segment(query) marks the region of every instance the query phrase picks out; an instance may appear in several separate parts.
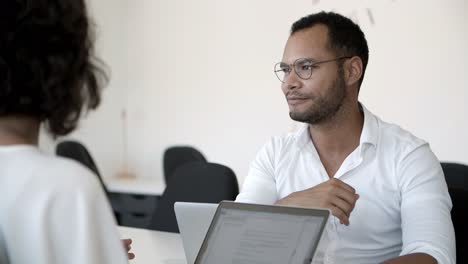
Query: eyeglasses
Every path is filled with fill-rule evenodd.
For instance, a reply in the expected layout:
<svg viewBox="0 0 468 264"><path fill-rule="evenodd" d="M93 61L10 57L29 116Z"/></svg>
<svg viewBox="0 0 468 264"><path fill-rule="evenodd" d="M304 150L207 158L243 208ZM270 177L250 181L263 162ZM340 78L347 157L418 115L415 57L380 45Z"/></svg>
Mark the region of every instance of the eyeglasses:
<svg viewBox="0 0 468 264"><path fill-rule="evenodd" d="M345 59L351 58L351 56L345 56L343 57L339 57L334 59L319 61L318 62L308 58L299 58L291 65L281 62L275 64L274 71L279 80L284 83L287 77L291 72L293 67L297 76L302 79L306 80L310 79L312 75L313 69L317 68L317 65L324 63Z"/></svg>

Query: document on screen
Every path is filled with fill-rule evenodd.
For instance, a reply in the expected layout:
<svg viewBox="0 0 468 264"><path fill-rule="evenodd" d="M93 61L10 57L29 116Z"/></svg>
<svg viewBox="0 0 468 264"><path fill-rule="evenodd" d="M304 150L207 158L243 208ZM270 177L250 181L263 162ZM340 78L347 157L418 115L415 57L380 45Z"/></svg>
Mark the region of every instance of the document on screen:
<svg viewBox="0 0 468 264"><path fill-rule="evenodd" d="M264 212L256 212L231 209L222 209L219 218L212 229L212 232L207 236L206 247L200 256L200 263L208 264L233 263L241 264L246 263L254 264L297 263L310 263L311 259L311 251L314 247L314 243L318 243L320 230L323 218L299 215L292 215Z"/></svg>

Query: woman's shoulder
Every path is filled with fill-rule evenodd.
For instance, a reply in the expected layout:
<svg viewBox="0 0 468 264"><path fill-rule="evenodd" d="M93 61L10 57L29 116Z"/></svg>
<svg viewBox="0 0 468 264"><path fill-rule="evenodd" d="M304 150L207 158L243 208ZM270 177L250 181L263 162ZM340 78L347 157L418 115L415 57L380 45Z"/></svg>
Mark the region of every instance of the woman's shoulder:
<svg viewBox="0 0 468 264"><path fill-rule="evenodd" d="M79 189L94 189L96 186L99 187L99 183L96 175L89 169L85 167L85 166L74 160L66 158L49 155L45 155L42 157L43 161L41 168L41 177L45 179L53 181L62 188Z"/></svg>

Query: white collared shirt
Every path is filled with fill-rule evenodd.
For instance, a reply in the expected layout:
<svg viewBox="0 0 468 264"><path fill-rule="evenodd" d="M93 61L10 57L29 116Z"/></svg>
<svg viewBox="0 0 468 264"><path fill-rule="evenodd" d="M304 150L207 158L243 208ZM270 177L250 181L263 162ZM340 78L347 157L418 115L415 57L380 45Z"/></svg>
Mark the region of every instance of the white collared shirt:
<svg viewBox="0 0 468 264"><path fill-rule="evenodd" d="M359 145L344 161L334 177L352 186L360 196L354 209L351 213L349 226L342 225L336 217L331 217L314 259L314 263L379 263L398 256L413 253L426 253L436 258L439 264L455 263L455 236L450 214L452 205L440 163L427 143L395 125L384 122L363 107L364 115L364 123ZM253 203L272 204L292 193L313 187L328 180L329 177L310 138L307 124L297 132L274 138L261 149L252 163L242 189L235 201Z"/></svg>

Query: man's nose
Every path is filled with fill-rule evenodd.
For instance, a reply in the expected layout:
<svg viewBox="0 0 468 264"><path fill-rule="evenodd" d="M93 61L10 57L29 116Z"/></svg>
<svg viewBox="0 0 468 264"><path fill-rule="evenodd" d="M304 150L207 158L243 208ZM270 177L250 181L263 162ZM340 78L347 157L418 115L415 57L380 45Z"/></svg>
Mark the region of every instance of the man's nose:
<svg viewBox="0 0 468 264"><path fill-rule="evenodd" d="M284 89L289 90L294 89L299 87L301 82L299 81L301 80L294 70L292 70L289 74L285 76L283 81L284 81L282 86L283 86Z"/></svg>

